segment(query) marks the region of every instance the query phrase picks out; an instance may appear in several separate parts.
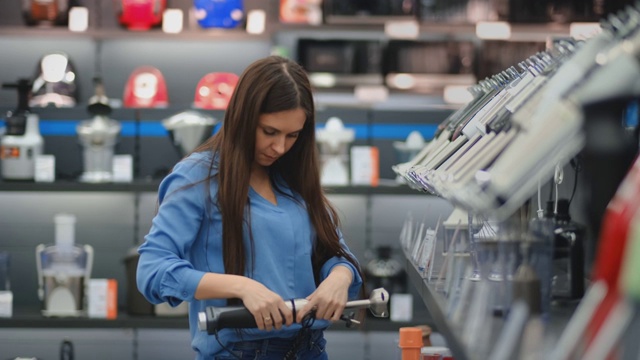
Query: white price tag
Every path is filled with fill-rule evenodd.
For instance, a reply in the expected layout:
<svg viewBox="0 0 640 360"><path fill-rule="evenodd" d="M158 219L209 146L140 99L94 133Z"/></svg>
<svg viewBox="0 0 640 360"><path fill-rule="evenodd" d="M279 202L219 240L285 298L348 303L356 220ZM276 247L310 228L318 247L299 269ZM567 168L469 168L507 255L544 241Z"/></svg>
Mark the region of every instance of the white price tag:
<svg viewBox="0 0 640 360"><path fill-rule="evenodd" d="M83 32L88 29L89 15L89 11L87 7L70 7L68 15L68 27L70 31L77 32Z"/></svg>
<svg viewBox="0 0 640 360"><path fill-rule="evenodd" d="M11 318L12 316L12 309L13 295L11 291L0 291L0 318Z"/></svg>
<svg viewBox="0 0 640 360"><path fill-rule="evenodd" d="M184 15L182 9L166 9L163 13L162 28L163 32L167 33L174 34L180 33L183 29L183 23Z"/></svg>
<svg viewBox="0 0 640 360"><path fill-rule="evenodd" d="M55 155L38 155L35 159L35 169L34 180L37 182L55 182Z"/></svg>
<svg viewBox="0 0 640 360"><path fill-rule="evenodd" d="M354 94L356 98L360 101L370 103L382 102L387 101L389 95L389 91L387 87L382 85L357 85L354 89Z"/></svg>
<svg viewBox="0 0 640 360"><path fill-rule="evenodd" d="M131 155L114 155L112 160L113 180L115 182L133 182L133 160Z"/></svg>
<svg viewBox="0 0 640 360"><path fill-rule="evenodd" d="M413 296L410 294L392 294L389 301L391 306L390 313L390 319L393 321L411 321L413 313Z"/></svg>
<svg viewBox="0 0 640 360"><path fill-rule="evenodd" d="M351 177L353 185L360 185L377 186L379 179L379 155L378 148L373 146L353 146L351 149Z"/></svg>

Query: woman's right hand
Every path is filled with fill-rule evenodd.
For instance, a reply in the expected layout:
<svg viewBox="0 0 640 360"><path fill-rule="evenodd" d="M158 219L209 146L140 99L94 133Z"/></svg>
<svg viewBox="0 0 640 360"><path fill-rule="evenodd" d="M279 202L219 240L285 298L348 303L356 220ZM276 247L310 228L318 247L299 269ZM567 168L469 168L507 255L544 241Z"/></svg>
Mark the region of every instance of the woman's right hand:
<svg viewBox="0 0 640 360"><path fill-rule="evenodd" d="M283 299L277 294L270 290L262 284L252 279L247 279L249 280L245 286L241 299L244 305L251 313L254 317L257 325L260 330L265 330L269 331L274 329L281 329L283 324L289 326L294 322L292 310L287 307Z"/></svg>

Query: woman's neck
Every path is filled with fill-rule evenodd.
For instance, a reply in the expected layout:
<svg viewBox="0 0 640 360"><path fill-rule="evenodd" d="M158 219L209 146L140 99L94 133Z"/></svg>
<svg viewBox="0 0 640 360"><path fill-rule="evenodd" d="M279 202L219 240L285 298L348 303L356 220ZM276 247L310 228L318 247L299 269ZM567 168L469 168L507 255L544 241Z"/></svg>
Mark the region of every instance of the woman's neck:
<svg viewBox="0 0 640 360"><path fill-rule="evenodd" d="M278 205L277 199L272 187L269 176L268 169L259 165L255 165L251 172L250 179L250 186L259 194L265 199L270 202L274 205Z"/></svg>
<svg viewBox="0 0 640 360"><path fill-rule="evenodd" d="M267 168L259 165L258 164L254 164L251 170L250 179L250 185L255 188L265 186L263 185L269 184L270 180L269 174Z"/></svg>

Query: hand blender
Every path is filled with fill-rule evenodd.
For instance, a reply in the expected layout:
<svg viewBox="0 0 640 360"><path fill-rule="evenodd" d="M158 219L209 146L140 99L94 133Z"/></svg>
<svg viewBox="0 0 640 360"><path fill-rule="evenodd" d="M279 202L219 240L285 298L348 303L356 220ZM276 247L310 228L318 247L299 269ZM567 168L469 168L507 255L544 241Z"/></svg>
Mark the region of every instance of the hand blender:
<svg viewBox="0 0 640 360"><path fill-rule="evenodd" d="M198 327L200 331L207 331L208 334L215 334L217 330L225 328L257 328L254 316L243 306L218 307L208 306L203 312L199 312L198 317ZM369 299L350 301L346 303L345 310L349 310L361 308L368 308L375 317L389 317L388 309L389 293L383 288L379 288L372 291ZM291 299L286 301L287 307L291 309L295 318L297 309L302 309L309 301L305 299ZM343 315L341 319L347 322L348 328L352 323L359 324L359 322Z"/></svg>
<svg viewBox="0 0 640 360"><path fill-rule="evenodd" d="M28 102L32 84L29 79L19 79L17 83L6 84L2 84L2 88L6 89L11 88L17 89L18 93L18 106L15 111L7 113L6 122L6 132L0 140L0 165L2 176L4 180L33 180L35 176L35 160L38 155L42 154L43 148L43 139L39 131L39 120L38 115L30 112Z"/></svg>

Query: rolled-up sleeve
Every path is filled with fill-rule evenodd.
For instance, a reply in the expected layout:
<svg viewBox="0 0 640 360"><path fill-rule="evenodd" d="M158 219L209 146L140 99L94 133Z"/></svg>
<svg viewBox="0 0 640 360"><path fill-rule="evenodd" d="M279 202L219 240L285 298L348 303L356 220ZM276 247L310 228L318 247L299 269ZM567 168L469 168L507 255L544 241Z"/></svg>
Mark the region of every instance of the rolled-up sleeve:
<svg viewBox="0 0 640 360"><path fill-rule="evenodd" d="M329 259L323 265L320 271L321 279L324 280L330 273L334 266L341 265L345 266L351 270L353 276L351 284L348 291L349 300L358 299L358 294L362 285L362 279L359 273L354 265L345 258L336 256ZM344 240L341 231L338 231L340 239L340 243L343 248L355 259L355 258L349 249Z"/></svg>
<svg viewBox="0 0 640 360"><path fill-rule="evenodd" d="M137 286L141 293L152 303L166 302L173 306L177 306L183 301L190 301L194 299L196 289L205 272L195 269L187 257L189 250L195 241L205 215L205 187L208 182L202 181L206 174L202 166L197 166L198 160L187 161L177 164L172 173L163 180L159 188L158 196L159 206L158 211L152 222L151 228L139 250L140 257L137 270Z"/></svg>

